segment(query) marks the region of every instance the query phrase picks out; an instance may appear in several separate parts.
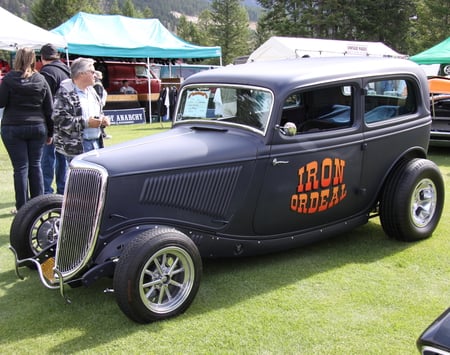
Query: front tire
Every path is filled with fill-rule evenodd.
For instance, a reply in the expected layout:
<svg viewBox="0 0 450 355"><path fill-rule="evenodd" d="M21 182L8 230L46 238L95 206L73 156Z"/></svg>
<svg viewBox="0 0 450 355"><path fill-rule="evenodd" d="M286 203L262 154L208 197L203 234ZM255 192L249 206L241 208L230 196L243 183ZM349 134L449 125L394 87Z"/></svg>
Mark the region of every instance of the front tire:
<svg viewBox="0 0 450 355"><path fill-rule="evenodd" d="M62 195L50 194L38 196L32 199L19 209L12 223L10 230L10 243L16 252L19 260L36 256L44 249L50 245L56 243L59 233L59 227L63 197ZM32 263L26 265L31 268L35 268Z"/></svg>
<svg viewBox="0 0 450 355"><path fill-rule="evenodd" d="M380 204L380 218L382 226L386 234L392 238L404 241L416 241L430 237L437 226L441 216L443 208L445 191L443 179L438 167L432 161L425 159L414 159L402 164L387 181L382 196Z"/></svg>
<svg viewBox="0 0 450 355"><path fill-rule="evenodd" d="M182 233L174 229L168 228L159 228L143 232L128 244L120 257L115 269L113 285L119 307L131 319L139 323L146 323L167 318L178 315L184 312L192 302L198 290L202 273L202 264L199 252L192 240Z"/></svg>

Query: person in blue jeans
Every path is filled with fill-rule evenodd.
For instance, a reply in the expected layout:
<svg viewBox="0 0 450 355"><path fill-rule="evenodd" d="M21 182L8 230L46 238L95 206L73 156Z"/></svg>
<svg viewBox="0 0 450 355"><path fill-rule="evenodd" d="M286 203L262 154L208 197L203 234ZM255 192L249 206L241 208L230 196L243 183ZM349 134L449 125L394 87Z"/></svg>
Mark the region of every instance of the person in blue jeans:
<svg viewBox="0 0 450 355"><path fill-rule="evenodd" d="M44 182L44 194L50 194L54 192L52 184L55 177L56 182L56 193L60 194L64 194L65 182L67 166L67 162L65 156L55 150L54 144L44 145L44 149L41 164ZM51 90L53 98L62 81L70 77L70 68L60 60L60 56L56 47L49 43L41 47L40 53L43 66L40 71L47 81Z"/></svg>
<svg viewBox="0 0 450 355"><path fill-rule="evenodd" d="M4 107L3 117L1 121L1 136L11 161L13 169L15 196L15 209L10 212L14 213L26 203L29 199L43 194L43 177L41 167L41 159L44 145L52 143L53 127L53 122L51 118L53 107L52 95L48 84L44 77L35 70L36 59L34 50L30 48L22 48L17 51L14 63L14 70L10 71L3 79L0 85L0 107Z"/></svg>

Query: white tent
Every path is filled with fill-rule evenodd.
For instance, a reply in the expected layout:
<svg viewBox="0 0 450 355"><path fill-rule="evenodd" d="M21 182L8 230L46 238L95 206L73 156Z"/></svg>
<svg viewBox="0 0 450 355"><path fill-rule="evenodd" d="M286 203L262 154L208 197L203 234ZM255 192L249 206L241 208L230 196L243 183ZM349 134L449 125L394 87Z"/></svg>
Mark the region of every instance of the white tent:
<svg viewBox="0 0 450 355"><path fill-rule="evenodd" d="M30 23L14 15L0 6L0 19L2 30L0 34L0 49L3 50L15 51L20 47L29 47L38 50L45 44L50 43L57 47L62 49L67 47L67 43L63 36L48 31Z"/></svg>
<svg viewBox="0 0 450 355"><path fill-rule="evenodd" d="M345 55L352 56L364 56L387 57L406 58L407 56L398 53L393 50L381 42L372 42L350 41L308 38L286 37L281 37L273 36L253 52L249 57L248 62L281 59L287 59L300 58L304 56L308 56L312 57L319 56L341 56Z"/></svg>

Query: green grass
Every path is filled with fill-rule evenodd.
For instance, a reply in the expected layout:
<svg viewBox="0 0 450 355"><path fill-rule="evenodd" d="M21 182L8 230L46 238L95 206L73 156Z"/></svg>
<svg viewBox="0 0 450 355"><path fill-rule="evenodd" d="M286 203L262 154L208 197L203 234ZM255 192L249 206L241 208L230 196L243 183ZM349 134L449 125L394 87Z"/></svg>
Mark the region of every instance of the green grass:
<svg viewBox="0 0 450 355"><path fill-rule="evenodd" d="M377 219L349 233L305 247L277 254L243 259L204 260L204 274L199 292L191 307L181 316L165 321L144 325L138 325L127 319L118 308L113 294L103 294L104 289L111 286L110 280L102 280L88 288L68 289L73 304L66 304L57 291L47 289L42 286L35 272L22 268L25 280L18 280L14 273L12 253L8 250L13 194L11 165L2 144L0 150L0 332L0 351L4 354L86 354L91 353L172 354L408 354L418 353L415 347L416 339L429 323L449 306L450 282L450 267L449 258L450 202L446 203L441 223L432 238L418 243L403 243L388 239L384 234ZM107 128L113 139L106 141L107 145L161 131L161 124L117 126ZM446 192L450 192L450 149L435 149L430 152L430 158L439 165L446 180Z"/></svg>

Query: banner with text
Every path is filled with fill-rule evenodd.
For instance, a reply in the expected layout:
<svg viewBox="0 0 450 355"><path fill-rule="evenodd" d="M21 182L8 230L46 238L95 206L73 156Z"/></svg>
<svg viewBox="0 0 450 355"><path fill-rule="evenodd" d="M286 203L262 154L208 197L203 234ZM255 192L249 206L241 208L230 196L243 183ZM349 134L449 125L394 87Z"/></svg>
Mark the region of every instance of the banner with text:
<svg viewBox="0 0 450 355"><path fill-rule="evenodd" d="M113 125L144 123L146 122L145 115L145 108L133 108L131 109L109 110L104 110L104 115L110 117L111 123Z"/></svg>

